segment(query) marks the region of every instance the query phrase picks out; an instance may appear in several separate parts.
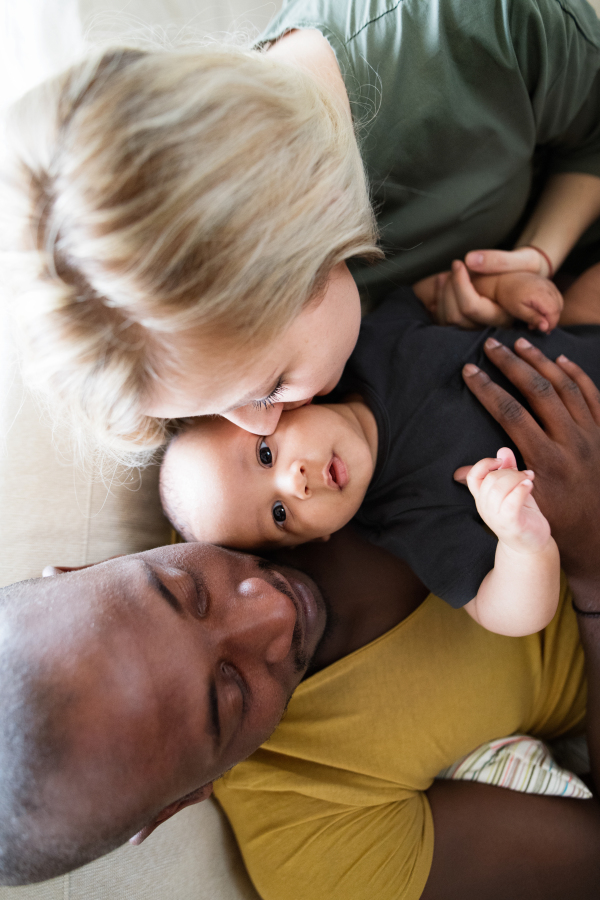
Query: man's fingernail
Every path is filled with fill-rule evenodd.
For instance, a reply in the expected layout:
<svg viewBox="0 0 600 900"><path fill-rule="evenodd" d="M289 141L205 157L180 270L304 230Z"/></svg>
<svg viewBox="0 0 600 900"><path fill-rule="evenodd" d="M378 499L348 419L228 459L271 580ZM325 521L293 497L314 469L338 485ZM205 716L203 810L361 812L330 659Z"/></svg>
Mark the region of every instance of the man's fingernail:
<svg viewBox="0 0 600 900"><path fill-rule="evenodd" d="M480 372L480 369L475 365L471 363L467 363L463 368L463 372L467 377L475 375Z"/></svg>
<svg viewBox="0 0 600 900"><path fill-rule="evenodd" d="M532 345L528 340L523 337L520 337L516 342L516 346L523 349L528 349L532 347Z"/></svg>
<svg viewBox="0 0 600 900"><path fill-rule="evenodd" d="M563 354L562 354L557 357L557 362L569 362L569 359Z"/></svg>
<svg viewBox="0 0 600 900"><path fill-rule="evenodd" d="M485 343L486 347L491 348L489 349L494 349L500 346L500 342L499 342L494 338L488 338Z"/></svg>

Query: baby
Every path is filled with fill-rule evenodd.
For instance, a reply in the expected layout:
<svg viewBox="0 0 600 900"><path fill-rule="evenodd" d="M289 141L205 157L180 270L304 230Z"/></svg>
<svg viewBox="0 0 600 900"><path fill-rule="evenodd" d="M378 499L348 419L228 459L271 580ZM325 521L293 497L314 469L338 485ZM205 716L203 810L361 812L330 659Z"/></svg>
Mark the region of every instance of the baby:
<svg viewBox="0 0 600 900"><path fill-rule="evenodd" d="M463 607L488 630L510 635L528 634L543 628L555 614L559 585L559 556L548 525L531 495L534 473L518 470L514 446L498 447L508 442L505 434L465 387L461 372L468 361L491 371L482 345L491 337L508 345L526 337L553 358L564 352L600 383L600 326L585 326L541 336L519 328L469 332L432 325L422 305L408 288L401 290L363 321L360 338L337 390L323 402L284 412L274 434L259 438L220 418L201 420L170 443L161 471L161 492L166 513L185 539L210 541L243 549L265 548L327 538L351 519L369 539L404 559L427 586L453 606ZM476 502L453 478L454 469L475 458L482 458L471 470L467 482Z"/></svg>

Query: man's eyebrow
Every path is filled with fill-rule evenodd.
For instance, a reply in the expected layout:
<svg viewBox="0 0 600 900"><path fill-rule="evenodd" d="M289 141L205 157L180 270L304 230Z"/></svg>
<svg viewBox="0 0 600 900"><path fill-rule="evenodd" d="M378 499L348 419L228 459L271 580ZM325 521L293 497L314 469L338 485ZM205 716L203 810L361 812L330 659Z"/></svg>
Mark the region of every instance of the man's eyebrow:
<svg viewBox="0 0 600 900"><path fill-rule="evenodd" d="M217 694L216 683L213 675L210 682L209 687L210 731L216 738L219 745L221 741L221 730Z"/></svg>
<svg viewBox="0 0 600 900"><path fill-rule="evenodd" d="M155 589L161 596L179 615L183 615L184 611L182 605L178 599L161 580L151 565L144 561L144 565L146 573L146 577L149 585Z"/></svg>

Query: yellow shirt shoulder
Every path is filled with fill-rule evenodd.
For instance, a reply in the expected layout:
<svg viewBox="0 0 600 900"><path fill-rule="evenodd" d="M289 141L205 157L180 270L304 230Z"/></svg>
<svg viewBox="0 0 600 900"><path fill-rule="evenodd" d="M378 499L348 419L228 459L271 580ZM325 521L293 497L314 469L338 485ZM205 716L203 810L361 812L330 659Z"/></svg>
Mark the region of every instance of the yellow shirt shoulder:
<svg viewBox="0 0 600 900"><path fill-rule="evenodd" d="M428 877L433 849L433 824L425 792L438 772L484 742L517 732L549 739L581 728L585 709L583 656L565 584L556 618L542 634L513 639L485 631L462 610L454 610L433 595L393 630L299 684L285 717L267 743L215 785L215 792L232 824L251 876L264 900L319 900L324 896L343 899L417 900Z"/></svg>

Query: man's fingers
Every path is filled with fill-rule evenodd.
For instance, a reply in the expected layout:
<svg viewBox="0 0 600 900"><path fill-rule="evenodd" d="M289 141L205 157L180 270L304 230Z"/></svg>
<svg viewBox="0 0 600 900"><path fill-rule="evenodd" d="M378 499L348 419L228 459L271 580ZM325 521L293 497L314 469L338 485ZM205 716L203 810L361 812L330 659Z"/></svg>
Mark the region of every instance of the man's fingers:
<svg viewBox="0 0 600 900"><path fill-rule="evenodd" d="M487 374L473 364L468 364L463 367L463 375L466 385L515 443L525 458L529 457L530 451L538 450L547 440L545 433L535 420L515 398L489 378Z"/></svg>
<svg viewBox="0 0 600 900"><path fill-rule="evenodd" d="M465 262L469 269L480 274L499 274L516 271L524 271L541 274L541 255L531 247L524 247L511 251L489 250L480 250L472 251L466 255Z"/></svg>
<svg viewBox="0 0 600 900"><path fill-rule="evenodd" d="M541 364L541 359L527 351L527 361L493 338L489 338L485 343L484 352L493 363L523 395L544 426L546 433L551 436L559 433L563 433L572 421L572 416L555 389L552 383L538 368ZM548 362L547 358L538 351L539 355ZM507 428L507 433L513 436Z"/></svg>
<svg viewBox="0 0 600 900"><path fill-rule="evenodd" d="M519 338L515 344L515 352L537 370L552 386L554 390L559 396L575 422L583 426L590 423L591 407L576 381L560 366L549 359L537 348L524 338ZM594 405L600 417L600 401L597 399ZM587 379L593 389L598 399L598 393L590 379ZM580 377L582 381L588 377L579 369Z"/></svg>
<svg viewBox="0 0 600 900"><path fill-rule="evenodd" d="M578 365L574 363L565 356L563 354L557 358L556 363L577 385L587 405L589 411L596 425L600 425L600 393L592 380Z"/></svg>

